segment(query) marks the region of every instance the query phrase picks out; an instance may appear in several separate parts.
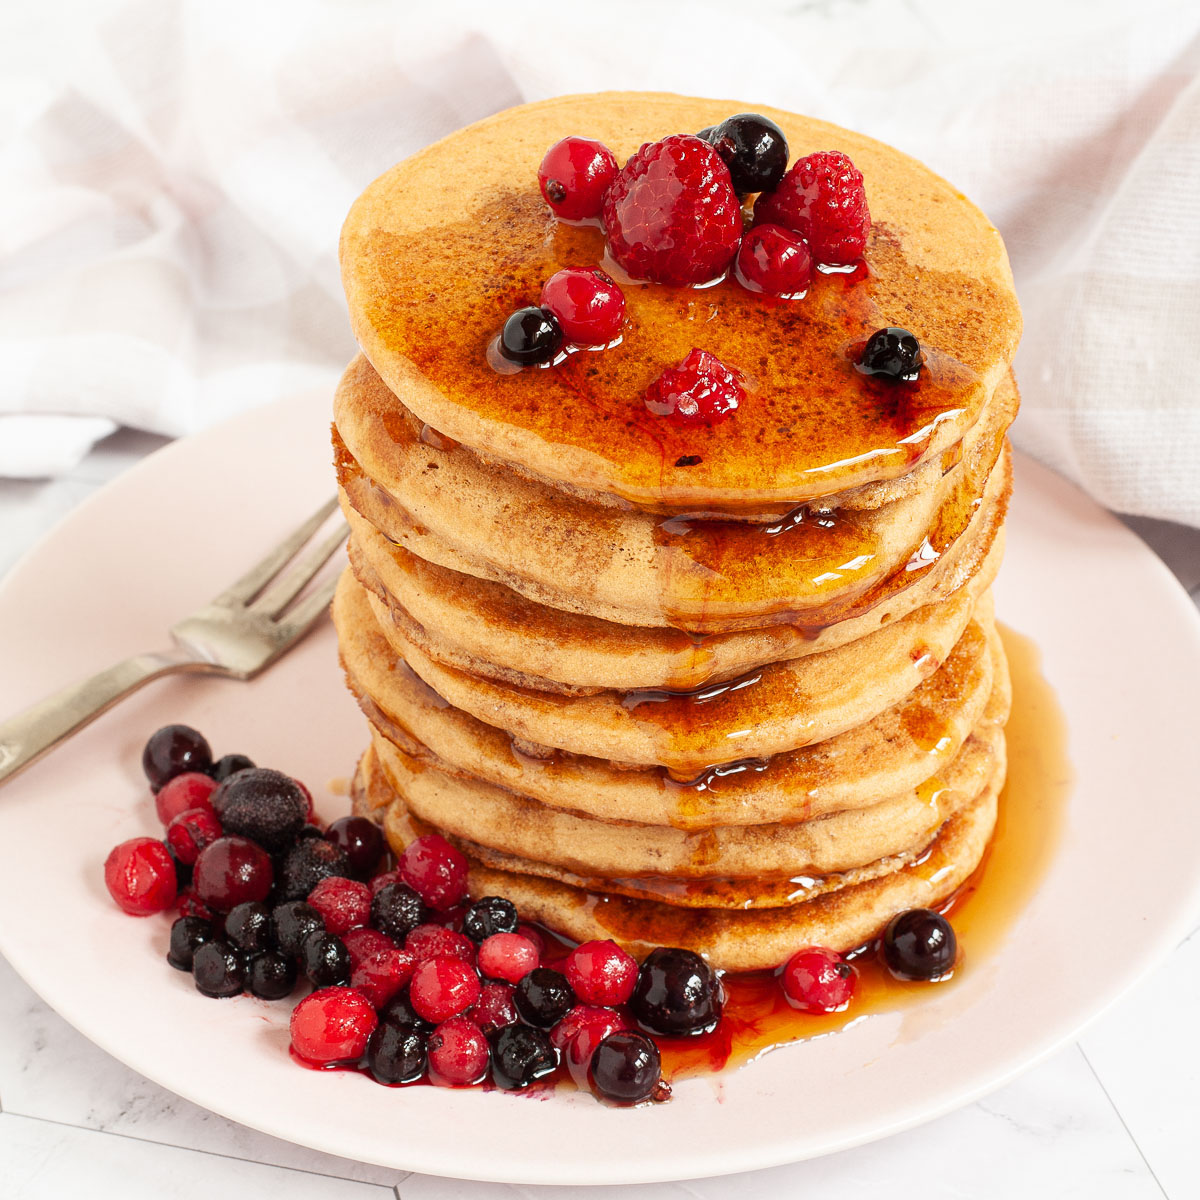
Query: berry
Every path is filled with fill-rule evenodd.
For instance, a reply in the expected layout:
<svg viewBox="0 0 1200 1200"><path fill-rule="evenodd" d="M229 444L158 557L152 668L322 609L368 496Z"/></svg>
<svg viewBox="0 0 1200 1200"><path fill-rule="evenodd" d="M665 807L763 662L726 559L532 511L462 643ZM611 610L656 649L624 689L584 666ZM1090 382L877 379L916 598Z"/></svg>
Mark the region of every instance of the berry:
<svg viewBox="0 0 1200 1200"><path fill-rule="evenodd" d="M410 993L408 988L402 988L400 992L395 995L380 1012L381 1020L396 1024L403 1024L415 1027L425 1032L429 1032L433 1026L418 1014L412 1005Z"/></svg>
<svg viewBox="0 0 1200 1200"><path fill-rule="evenodd" d="M299 839L285 854L280 874L280 891L284 899L297 900L306 898L321 880L333 876L349 877L349 865L346 855L341 849L320 837Z"/></svg>
<svg viewBox="0 0 1200 1200"><path fill-rule="evenodd" d="M812 257L806 243L796 234L781 226L767 223L754 226L743 238L735 263L735 274L740 284L748 290L787 299L802 298L810 285L812 273Z"/></svg>
<svg viewBox="0 0 1200 1200"><path fill-rule="evenodd" d="M595 1050L604 1039L613 1033L633 1029L632 1023L624 1014L609 1009L583 1005L577 1005L550 1031L551 1043L560 1051L574 1080L581 1086L588 1086L588 1069Z"/></svg>
<svg viewBox="0 0 1200 1200"><path fill-rule="evenodd" d="M373 897L377 895L382 888L395 883L401 883L402 881L398 870L395 869L377 874L369 880L369 886Z"/></svg>
<svg viewBox="0 0 1200 1200"><path fill-rule="evenodd" d="M698 134L716 150L729 169L733 188L739 195L772 190L778 186L786 171L789 152L786 136L776 123L759 114L742 113L727 118L719 124Z"/></svg>
<svg viewBox="0 0 1200 1200"><path fill-rule="evenodd" d="M649 1032L662 1035L690 1035L706 1032L715 1027L720 1018L724 999L722 987L716 974L700 956L685 949L660 947L651 952L641 965L629 1006L639 1025Z"/></svg>
<svg viewBox="0 0 1200 1200"><path fill-rule="evenodd" d="M418 966L412 977L409 992L412 1005L417 1014L424 1019L436 1024L462 1013L476 1003L480 995L480 981L472 966L459 958L437 957Z"/></svg>
<svg viewBox="0 0 1200 1200"><path fill-rule="evenodd" d="M516 311L507 318L501 332L498 345L499 352L502 357L521 366L549 363L560 352L564 339L563 331L556 316L547 309L536 306L527 306Z"/></svg>
<svg viewBox="0 0 1200 1200"><path fill-rule="evenodd" d="M378 1023L376 1013L362 995L350 988L334 986L315 991L301 1001L293 1011L290 1022L291 1046L298 1057L315 1065L326 1065L355 1061L361 1058Z"/></svg>
<svg viewBox="0 0 1200 1200"><path fill-rule="evenodd" d="M529 1024L547 1029L560 1021L575 1004L575 995L565 976L555 970L544 967L537 967L519 981L514 994L514 1003L521 1018Z"/></svg>
<svg viewBox="0 0 1200 1200"><path fill-rule="evenodd" d="M194 808L182 812L171 821L167 828L165 840L176 860L186 866L193 866L201 850L222 836L222 827L211 808Z"/></svg>
<svg viewBox="0 0 1200 1200"><path fill-rule="evenodd" d="M407 846L399 862L399 870L404 881L417 891L426 904L433 908L443 910L451 908L466 896L468 865L466 857L439 835L432 834L417 838Z"/></svg>
<svg viewBox="0 0 1200 1200"><path fill-rule="evenodd" d="M326 839L343 850L346 855L352 877L362 881L370 879L382 856L384 849L384 840L382 832L374 822L364 817L349 816L341 818L330 825L325 835Z"/></svg>
<svg viewBox="0 0 1200 1200"><path fill-rule="evenodd" d="M280 852L293 843L306 822L308 806L304 793L291 778L278 771L257 767L238 772L219 785L212 797L212 804L226 832L248 837L272 853Z"/></svg>
<svg viewBox="0 0 1200 1200"><path fill-rule="evenodd" d="M237 948L249 955L256 955L275 949L275 931L271 911L266 905L260 902L247 902L238 905L230 911L225 920L225 935Z"/></svg>
<svg viewBox="0 0 1200 1200"><path fill-rule="evenodd" d="M774 191L761 194L754 207L754 224L770 223L781 225L798 233L807 241L814 259L821 264L848 265L862 256L871 224L862 175L846 155L837 151L814 153L797 160Z"/></svg>
<svg viewBox="0 0 1200 1200"><path fill-rule="evenodd" d="M130 915L145 916L164 911L174 904L178 888L175 866L166 846L160 841L145 836L129 840L115 847L107 856L104 866L105 883L111 896L121 909Z"/></svg>
<svg viewBox="0 0 1200 1200"><path fill-rule="evenodd" d="M341 935L356 927L366 926L371 917L371 897L369 888L364 884L347 878L334 876L320 881L308 896L308 902L323 918L326 929L331 933Z"/></svg>
<svg viewBox="0 0 1200 1200"><path fill-rule="evenodd" d="M182 813L199 808L213 812L211 797L217 786L216 782L206 774L190 771L176 776L168 781L155 795L155 805L157 814L164 827Z"/></svg>
<svg viewBox="0 0 1200 1200"><path fill-rule="evenodd" d="M590 1074L593 1087L597 1094L606 1099L623 1104L635 1104L650 1098L661 1080L661 1060L657 1045L645 1034L627 1031L612 1033L601 1042L593 1054L590 1065Z"/></svg>
<svg viewBox="0 0 1200 1200"><path fill-rule="evenodd" d="M271 890L273 882L273 870L270 858L261 847L243 837L222 837L200 851L194 867L194 887L199 898L217 911L227 912L243 902L264 900Z"/></svg>
<svg viewBox="0 0 1200 1200"><path fill-rule="evenodd" d="M294 991L298 974L295 960L274 951L269 951L251 958L246 975L246 989L263 1000L278 1000L287 997Z"/></svg>
<svg viewBox="0 0 1200 1200"><path fill-rule="evenodd" d="M474 964L476 956L476 947L466 936L440 925L423 924L410 932L405 940L405 948L412 954L417 965L435 957L453 957Z"/></svg>
<svg viewBox="0 0 1200 1200"><path fill-rule="evenodd" d="M480 973L486 978L516 984L539 965L540 958L536 946L517 933L497 933L487 938L480 944L478 952L478 965Z"/></svg>
<svg viewBox="0 0 1200 1200"><path fill-rule="evenodd" d="M540 958L545 956L546 948L546 942L540 931L535 926L522 922L518 926L516 931L532 943L538 951Z"/></svg>
<svg viewBox="0 0 1200 1200"><path fill-rule="evenodd" d="M567 958L564 971L567 979L581 1002L591 1005L612 1006L626 1003L630 998L637 978L638 966L635 959L610 940L588 942L576 947Z"/></svg>
<svg viewBox="0 0 1200 1200"><path fill-rule="evenodd" d="M810 1013L830 1013L844 1010L848 1006L855 989L857 977L854 968L834 951L821 947L813 947L799 951L789 959L782 972L782 986L789 1003L793 1008Z"/></svg>
<svg viewBox="0 0 1200 1200"><path fill-rule="evenodd" d="M720 156L706 141L679 133L642 146L622 168L605 194L602 212L609 247L616 261L634 278L669 284L701 284L718 277L732 262L742 231L741 209L728 170Z"/></svg>
<svg viewBox="0 0 1200 1200"><path fill-rule="evenodd" d="M485 896L474 902L467 910L463 919L463 932L475 942L480 943L493 934L517 932L519 919L516 907L507 899L496 896Z"/></svg>
<svg viewBox="0 0 1200 1200"><path fill-rule="evenodd" d="M350 984L363 993L376 1009L381 1009L409 982L413 974L415 964L412 955L406 951L389 944L373 951L355 961L354 955L350 954L351 964Z"/></svg>
<svg viewBox="0 0 1200 1200"><path fill-rule="evenodd" d="M617 163L613 154L600 142L578 137L567 137L554 144L546 153L538 170L539 187L544 198L559 219L582 220L600 215L604 194L617 173Z"/></svg>
<svg viewBox="0 0 1200 1200"><path fill-rule="evenodd" d="M490 1057L489 1043L483 1032L465 1016L456 1016L438 1025L429 1037L427 1045L429 1077L432 1083L442 1086L467 1086L478 1082L486 1073Z"/></svg>
<svg viewBox="0 0 1200 1200"><path fill-rule="evenodd" d="M408 933L420 925L427 916L425 906L420 897L411 887L402 882L388 884L375 893L371 906L371 923L378 929L397 941L403 941Z"/></svg>
<svg viewBox="0 0 1200 1200"><path fill-rule="evenodd" d="M519 1018L513 1000L514 988L508 984L498 983L484 983L481 989L480 998L472 1009L466 1013L484 1033L491 1033L505 1026L516 1023Z"/></svg>
<svg viewBox="0 0 1200 1200"><path fill-rule="evenodd" d="M180 916L189 917L197 917L212 922L217 920L217 916L208 905L199 900L194 891L189 888L179 893L176 906Z"/></svg>
<svg viewBox="0 0 1200 1200"><path fill-rule="evenodd" d="M166 957L169 964L180 971L191 971L195 953L201 946L215 937L215 931L211 922L195 916L184 916L177 919L171 926L169 949Z"/></svg>
<svg viewBox="0 0 1200 1200"><path fill-rule="evenodd" d="M351 976L351 966L349 953L341 939L330 933L320 930L309 933L302 946L301 957L305 975L314 986L320 988L348 984Z"/></svg>
<svg viewBox="0 0 1200 1200"><path fill-rule="evenodd" d="M395 948L395 942L385 934L370 928L354 928L341 935L342 939L351 957L352 968L355 967L369 956L379 950Z"/></svg>
<svg viewBox="0 0 1200 1200"><path fill-rule="evenodd" d="M648 387L645 394L645 406L656 415L666 417L674 426L685 427L701 424L715 425L728 418L744 397L740 373L732 370L709 352L693 348L677 366L665 369Z"/></svg>
<svg viewBox="0 0 1200 1200"><path fill-rule="evenodd" d="M908 330L898 327L887 327L874 332L867 341L855 369L864 374L896 380L912 381L917 379L924 360L923 352L916 337Z"/></svg>
<svg viewBox="0 0 1200 1200"><path fill-rule="evenodd" d="M508 1025L492 1036L492 1078L497 1087L509 1090L523 1088L553 1071L557 1065L557 1055L545 1031L523 1025Z"/></svg>
<svg viewBox="0 0 1200 1200"><path fill-rule="evenodd" d="M276 942L281 952L292 957L297 957L302 953L303 945L310 934L324 930L324 923L319 913L304 901L289 901L278 905L271 911Z"/></svg>
<svg viewBox="0 0 1200 1200"><path fill-rule="evenodd" d="M931 909L913 909L893 917L884 931L882 942L883 958L890 972L899 979L914 981L933 981L943 978L952 972L957 958L957 939L952 926L944 916Z"/></svg>
<svg viewBox="0 0 1200 1200"><path fill-rule="evenodd" d="M240 771L255 768L255 763L250 758L242 754L235 753L225 755L214 763L210 770L211 777L217 783L223 782L234 774Z"/></svg>
<svg viewBox="0 0 1200 1200"><path fill-rule="evenodd" d="M207 741L197 730L185 725L177 724L162 727L152 734L144 747L142 761L143 769L153 791L157 793L171 779L186 772L206 773L212 765L211 750Z"/></svg>
<svg viewBox="0 0 1200 1200"><path fill-rule="evenodd" d="M193 959L192 972L195 985L198 991L210 998L227 998L241 994L244 988L246 969L244 957L228 942L215 938L206 942L196 949Z"/></svg>
<svg viewBox="0 0 1200 1200"><path fill-rule="evenodd" d="M427 1061L427 1035L425 1031L410 1024L383 1019L372 1034L368 1044L366 1056L367 1067L378 1082L385 1084L413 1083L424 1075Z"/></svg>
<svg viewBox="0 0 1200 1200"><path fill-rule="evenodd" d="M543 286L539 303L556 315L567 341L584 346L604 345L619 336L625 313L625 297L618 285L605 272L593 267L569 267L556 272Z"/></svg>

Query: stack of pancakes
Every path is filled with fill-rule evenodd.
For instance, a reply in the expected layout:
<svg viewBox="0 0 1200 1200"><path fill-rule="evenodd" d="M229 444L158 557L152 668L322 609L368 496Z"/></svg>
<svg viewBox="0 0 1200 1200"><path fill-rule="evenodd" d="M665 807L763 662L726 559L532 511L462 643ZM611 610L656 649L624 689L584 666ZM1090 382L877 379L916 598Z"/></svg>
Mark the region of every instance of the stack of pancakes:
<svg viewBox="0 0 1200 1200"><path fill-rule="evenodd" d="M988 591L1001 555L1011 467L1005 435L1018 403L1009 365L1021 327L1003 244L984 216L940 178L890 148L838 128L765 108L798 154L841 148L863 172L874 222L863 268L819 276L803 301L771 301L728 280L706 290L626 283L627 321L620 344L507 375L488 366L487 347L509 311L535 300L554 270L603 261L602 232L557 222L537 194L536 168L547 147L569 133L603 140L622 161L644 141L713 124L747 105L641 93L568 97L512 110L454 135L386 173L355 202L342 236L343 275L361 355L345 373L335 403L334 449L343 507L351 524L350 563L333 604L343 664L372 734L355 781L355 807L381 821L393 848L437 830L470 858L472 893L508 895L524 915L577 940L612 937L639 956L659 944L693 948L722 969L772 968L805 944L848 950L872 938L896 911L942 903L978 868L990 838L1004 776L1008 678ZM727 422L684 429L646 411L645 387L696 345L744 374L747 398ZM903 325L919 336L927 362L915 384L869 379L853 367L865 337L884 325Z"/></svg>

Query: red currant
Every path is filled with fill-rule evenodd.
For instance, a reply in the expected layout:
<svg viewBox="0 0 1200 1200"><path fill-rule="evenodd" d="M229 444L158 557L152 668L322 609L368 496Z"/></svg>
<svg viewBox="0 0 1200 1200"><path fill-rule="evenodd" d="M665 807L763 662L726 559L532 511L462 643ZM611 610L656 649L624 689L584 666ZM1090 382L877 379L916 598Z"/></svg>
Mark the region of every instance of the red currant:
<svg viewBox="0 0 1200 1200"><path fill-rule="evenodd" d="M821 947L810 947L797 952L784 966L782 976L783 989L791 1006L804 1012L817 1013L831 1013L844 1010L849 1004L856 987L857 974L853 966L834 951Z"/></svg>
<svg viewBox="0 0 1200 1200"><path fill-rule="evenodd" d="M579 137L567 137L554 144L546 153L538 170L539 185L544 198L558 217L568 220L581 220L599 216L605 192L617 174L617 163L612 153L600 142Z"/></svg>
<svg viewBox="0 0 1200 1200"><path fill-rule="evenodd" d="M211 796L218 785L210 776L193 770L176 776L167 782L155 796L155 804L157 815L164 826L169 825L174 818L183 812L198 808L205 808L213 812Z"/></svg>
<svg viewBox="0 0 1200 1200"><path fill-rule="evenodd" d="M343 1062L355 1062L365 1053L369 1039L378 1022L378 1017L365 997L350 987L335 986L314 991L296 1006L290 1020L291 1045L297 1056L310 1063L323 1066Z"/></svg>
<svg viewBox="0 0 1200 1200"><path fill-rule="evenodd" d="M433 1084L443 1086L468 1086L479 1081L486 1072L490 1058L489 1044L483 1032L466 1016L456 1016L438 1025L430 1036L427 1045L429 1077Z"/></svg>
<svg viewBox="0 0 1200 1200"><path fill-rule="evenodd" d="M407 846L399 864L402 879L412 887L431 908L450 909L467 895L468 862L464 855L439 835L431 834L418 838Z"/></svg>
<svg viewBox="0 0 1200 1200"><path fill-rule="evenodd" d="M619 286L604 272L595 267L568 267L557 272L543 285L539 304L551 310L558 319L567 341L584 346L603 345L618 337L625 314L625 297Z"/></svg>
<svg viewBox="0 0 1200 1200"><path fill-rule="evenodd" d="M735 263L735 274L739 282L748 290L788 299L797 299L805 294L811 282L813 264L808 246L798 234L774 224L760 224L744 235Z"/></svg>
<svg viewBox="0 0 1200 1200"><path fill-rule="evenodd" d="M476 1003L480 995L480 981L472 965L458 958L440 957L429 960L418 967L412 977L409 994L412 1006L419 1016L430 1022L439 1023L462 1013Z"/></svg>
<svg viewBox="0 0 1200 1200"><path fill-rule="evenodd" d="M114 901L129 915L145 916L164 911L174 905L178 886L174 864L164 843L148 837L130 839L116 847L109 853L104 865L105 884Z"/></svg>

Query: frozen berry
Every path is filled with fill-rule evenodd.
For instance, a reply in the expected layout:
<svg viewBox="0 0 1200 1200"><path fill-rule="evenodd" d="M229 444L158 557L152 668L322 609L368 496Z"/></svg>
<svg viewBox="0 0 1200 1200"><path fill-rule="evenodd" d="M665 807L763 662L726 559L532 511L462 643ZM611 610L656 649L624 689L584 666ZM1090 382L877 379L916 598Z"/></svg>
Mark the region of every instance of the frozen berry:
<svg viewBox="0 0 1200 1200"><path fill-rule="evenodd" d="M196 989L209 998L227 998L241 994L244 989L246 967L243 955L228 942L214 938L198 947L193 957L192 972Z"/></svg>
<svg viewBox="0 0 1200 1200"><path fill-rule="evenodd" d="M255 768L256 763L244 754L234 753L225 755L214 763L211 769L211 776L215 782L221 783L237 772Z"/></svg>
<svg viewBox="0 0 1200 1200"><path fill-rule="evenodd" d="M301 954L305 941L311 933L324 930L324 923L319 913L304 901L289 901L278 905L271 911L275 937L279 949L288 956L297 957Z"/></svg>
<svg viewBox="0 0 1200 1200"><path fill-rule="evenodd" d="M486 1073L490 1056L489 1043L483 1032L465 1016L456 1016L438 1025L429 1037L427 1045L429 1078L432 1083L442 1086L467 1086L478 1082Z"/></svg>
<svg viewBox="0 0 1200 1200"><path fill-rule="evenodd" d="M480 994L480 981L473 967L459 958L440 957L431 959L418 966L412 977L409 993L413 1008L424 1019L436 1024L462 1013L476 1003Z"/></svg>
<svg viewBox="0 0 1200 1200"><path fill-rule="evenodd" d="M247 902L236 906L225 918L225 935L236 947L249 955L259 954L275 948L275 931L270 908L260 902Z"/></svg>
<svg viewBox="0 0 1200 1200"><path fill-rule="evenodd" d="M216 781L205 774L192 770L176 776L168 781L155 795L155 805L157 814L164 827L182 813L199 808L213 812L211 797L217 786Z"/></svg>
<svg viewBox="0 0 1200 1200"><path fill-rule="evenodd" d="M754 224L770 223L781 225L798 233L807 241L813 257L820 264L849 265L862 255L871 225L862 174L846 155L837 151L811 153L795 162L774 191L761 194L754 207Z"/></svg>
<svg viewBox="0 0 1200 1200"><path fill-rule="evenodd" d="M211 808L195 808L184 811L174 818L167 827L165 841L179 863L193 867L201 850L222 836L222 827Z"/></svg>
<svg viewBox="0 0 1200 1200"><path fill-rule="evenodd" d="M422 923L427 915L425 906L419 895L404 882L388 884L375 893L371 907L371 923L378 929L399 942L403 941L408 933Z"/></svg>
<svg viewBox="0 0 1200 1200"><path fill-rule="evenodd" d="M198 948L216 936L211 922L195 916L184 916L179 918L172 924L167 960L170 965L181 971L191 971L195 953Z"/></svg>
<svg viewBox="0 0 1200 1200"><path fill-rule="evenodd" d="M351 953L351 967L350 984L364 994L378 1010L382 1008L411 980L415 965L412 955L405 950L389 945L377 949L356 960Z"/></svg>
<svg viewBox="0 0 1200 1200"><path fill-rule="evenodd" d="M335 986L318 990L301 1000L292 1013L290 1027L292 1050L302 1059L315 1065L325 1065L357 1061L365 1053L370 1038L378 1023L377 1015L363 996L352 988Z"/></svg>
<svg viewBox="0 0 1200 1200"><path fill-rule="evenodd" d="M165 844L147 836L129 840L115 847L107 856L104 866L105 883L110 894L121 909L130 915L145 916L164 911L174 904L178 888L175 866Z"/></svg>
<svg viewBox="0 0 1200 1200"><path fill-rule="evenodd" d="M506 319L499 338L498 349L502 357L520 366L535 365L550 362L561 350L564 339L563 331L555 315L546 308L535 306L527 306L516 311Z"/></svg>
<svg viewBox="0 0 1200 1200"><path fill-rule="evenodd" d="M916 337L908 330L898 327L886 327L873 333L867 341L856 367L863 374L897 380L912 381L917 379L924 360L923 352Z"/></svg>
<svg viewBox="0 0 1200 1200"><path fill-rule="evenodd" d="M391 884L402 882L399 871L395 869L383 872L372 877L369 881L369 885L371 892L373 898L385 887Z"/></svg>
<svg viewBox="0 0 1200 1200"><path fill-rule="evenodd" d="M952 926L944 916L931 909L913 909L892 918L885 930L882 940L883 958L890 972L897 978L914 981L933 981L943 978L953 971L957 956L957 939Z"/></svg>
<svg viewBox="0 0 1200 1200"><path fill-rule="evenodd" d="M603 1098L622 1104L635 1104L650 1098L661 1080L661 1059L657 1045L645 1034L627 1031L612 1033L601 1042L593 1054L590 1065L591 1081L596 1092Z"/></svg>
<svg viewBox="0 0 1200 1200"><path fill-rule="evenodd" d="M276 951L269 951L258 955L250 960L246 974L246 989L254 995L265 1000L278 1000L287 997L294 991L298 974L295 960Z"/></svg>
<svg viewBox="0 0 1200 1200"><path fill-rule="evenodd" d="M602 212L608 244L615 260L634 278L669 284L699 284L718 278L730 264L742 233L741 208L724 161L708 143L690 135L678 134L642 146L620 170L605 196Z"/></svg>
<svg viewBox="0 0 1200 1200"><path fill-rule="evenodd" d="M478 952L478 965L480 973L486 978L517 984L531 971L539 965L540 958L536 946L517 933L497 933L487 938L480 944Z"/></svg>
<svg viewBox="0 0 1200 1200"><path fill-rule="evenodd" d="M435 957L454 957L473 964L476 957L476 947L465 935L436 924L422 924L408 934L404 943L406 949L412 954L417 965Z"/></svg>
<svg viewBox="0 0 1200 1200"><path fill-rule="evenodd" d="M232 836L219 838L200 852L194 867L194 887L200 899L218 911L227 912L243 902L264 900L271 890L273 882L273 870L270 858L261 847L245 838Z"/></svg>
<svg viewBox="0 0 1200 1200"><path fill-rule="evenodd" d="M821 947L811 947L799 951L788 960L781 973L782 986L790 1005L798 1010L811 1013L831 1013L844 1010L848 1005L855 989L857 977L853 966L834 951Z"/></svg>
<svg viewBox="0 0 1200 1200"><path fill-rule="evenodd" d="M742 113L727 118L719 124L698 134L716 150L728 167L735 192L741 194L768 191L778 186L786 171L789 152L786 136L777 124L760 114Z"/></svg>
<svg viewBox="0 0 1200 1200"><path fill-rule="evenodd" d="M427 1032L411 1024L382 1019L370 1038L366 1055L367 1067L377 1081L388 1085L415 1082L425 1074L427 1059Z"/></svg>
<svg viewBox="0 0 1200 1200"><path fill-rule="evenodd" d="M480 943L487 938L496 933L517 931L519 919L516 907L507 899L496 896L485 896L476 901L467 909L463 919L463 932L476 943Z"/></svg>
<svg viewBox="0 0 1200 1200"><path fill-rule="evenodd" d="M351 957L352 968L367 957L379 950L397 947L395 942L385 934L377 930L369 928L354 928L341 935L343 941Z"/></svg>
<svg viewBox="0 0 1200 1200"><path fill-rule="evenodd" d="M498 983L484 983L481 989L480 998L467 1015L487 1034L508 1025L516 1023L519 1019L513 1000L514 988L508 984Z"/></svg>
<svg viewBox="0 0 1200 1200"><path fill-rule="evenodd" d="M153 791L157 792L170 780L186 772L207 772L213 763L208 741L197 730L185 725L177 724L162 727L152 734L144 747L142 761L144 771Z"/></svg>
<svg viewBox="0 0 1200 1200"><path fill-rule="evenodd" d="M699 955L685 949L660 947L651 952L641 965L629 1006L637 1022L649 1032L662 1035L690 1035L706 1032L715 1027L720 1018L724 998L721 983L711 968Z"/></svg>
<svg viewBox="0 0 1200 1200"><path fill-rule="evenodd" d="M385 847L383 835L377 824L365 817L347 816L332 822L325 834L325 838L341 849L346 855L352 877L361 881L368 880L378 865Z"/></svg>
<svg viewBox="0 0 1200 1200"><path fill-rule="evenodd" d="M596 267L568 267L556 272L543 286L540 298L541 305L555 314L567 341L578 345L593 346L603 345L614 340L620 332L625 312L625 299L620 287L606 274Z"/></svg>
<svg viewBox="0 0 1200 1200"><path fill-rule="evenodd" d="M194 916L212 922L218 919L212 908L208 905L202 902L192 889L189 888L179 893L176 906L180 916L190 917Z"/></svg>
<svg viewBox="0 0 1200 1200"><path fill-rule="evenodd" d="M304 826L307 816L307 800L295 781L281 772L265 768L251 768L234 774L218 787L212 798L212 804L226 832L248 837L272 853L278 853L290 845Z"/></svg>
<svg viewBox="0 0 1200 1200"><path fill-rule="evenodd" d="M408 987L401 989L385 1006L380 1012L381 1019L393 1023L410 1025L428 1032L433 1026L418 1014L412 1004Z"/></svg>
<svg viewBox="0 0 1200 1200"><path fill-rule="evenodd" d="M347 878L334 876L320 881L308 896L308 904L322 916L327 930L334 934L341 935L354 928L364 926L368 923L371 913L371 897L369 888L364 884Z"/></svg>
<svg viewBox="0 0 1200 1200"><path fill-rule="evenodd" d="M545 957L546 951L546 939L538 928L528 923L520 922L516 931L532 943L538 951L539 958Z"/></svg>
<svg viewBox="0 0 1200 1200"><path fill-rule="evenodd" d="M575 995L565 976L552 968L538 967L522 978L516 986L514 1001L519 1014L528 1024L548 1029L561 1020L575 1004Z"/></svg>
<svg viewBox="0 0 1200 1200"><path fill-rule="evenodd" d="M604 193L617 173L617 163L612 153L600 142L579 137L567 137L554 144L546 153L538 170L539 185L544 198L558 217L568 220L583 220L600 215Z"/></svg>
<svg viewBox="0 0 1200 1200"><path fill-rule="evenodd" d="M341 849L320 837L300 839L286 851L280 874L280 891L283 898L289 900L305 899L322 879L334 876L349 877L349 865L347 857Z"/></svg>
<svg viewBox="0 0 1200 1200"><path fill-rule="evenodd" d="M595 1050L606 1037L615 1032L633 1029L632 1022L623 1013L610 1009L578 1004L550 1031L551 1043L560 1051L573 1079L582 1087L589 1086L588 1069Z"/></svg>
<svg viewBox="0 0 1200 1200"><path fill-rule="evenodd" d="M497 1087L509 1090L524 1088L553 1071L557 1065L557 1055L544 1030L518 1024L504 1027L492 1036L492 1078Z"/></svg>
<svg viewBox="0 0 1200 1200"><path fill-rule="evenodd" d="M399 862L399 870L404 881L412 887L431 908L445 910L458 903L466 894L468 871L468 862L463 854L438 835L430 834L416 839L407 846Z"/></svg>
<svg viewBox="0 0 1200 1200"><path fill-rule="evenodd" d="M351 975L350 956L341 939L330 933L320 930L309 934L302 945L301 956L305 976L317 988L349 983Z"/></svg>
<svg viewBox="0 0 1200 1200"><path fill-rule="evenodd" d="M628 1002L637 978L638 965L635 959L611 941L589 941L573 949L567 959L564 972L579 1000L585 1004L611 1007Z"/></svg>
<svg viewBox="0 0 1200 1200"><path fill-rule="evenodd" d="M799 235L778 225L760 224L749 230L743 238L735 263L735 277L748 290L786 299L803 298L810 284L812 273L812 259L808 246Z"/></svg>
<svg viewBox="0 0 1200 1200"><path fill-rule="evenodd" d="M664 417L676 426L685 427L703 424L714 425L728 418L744 397L740 373L732 370L709 352L693 348L677 366L665 369L648 387L645 394L645 406L655 415Z"/></svg>

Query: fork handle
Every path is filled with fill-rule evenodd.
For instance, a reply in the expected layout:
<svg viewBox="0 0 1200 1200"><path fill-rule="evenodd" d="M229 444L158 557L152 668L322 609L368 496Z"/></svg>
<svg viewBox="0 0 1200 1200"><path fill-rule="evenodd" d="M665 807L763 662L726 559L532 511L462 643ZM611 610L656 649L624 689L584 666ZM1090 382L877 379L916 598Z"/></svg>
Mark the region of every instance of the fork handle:
<svg viewBox="0 0 1200 1200"><path fill-rule="evenodd" d="M23 712L0 724L0 785L107 710L121 699L153 679L181 670L204 670L209 667L181 646L168 650L133 656L42 700Z"/></svg>

